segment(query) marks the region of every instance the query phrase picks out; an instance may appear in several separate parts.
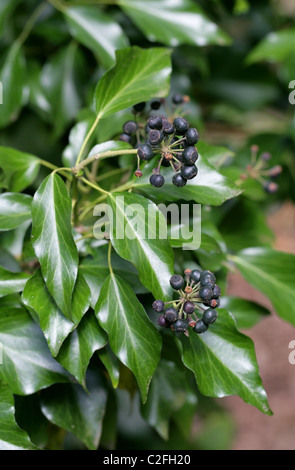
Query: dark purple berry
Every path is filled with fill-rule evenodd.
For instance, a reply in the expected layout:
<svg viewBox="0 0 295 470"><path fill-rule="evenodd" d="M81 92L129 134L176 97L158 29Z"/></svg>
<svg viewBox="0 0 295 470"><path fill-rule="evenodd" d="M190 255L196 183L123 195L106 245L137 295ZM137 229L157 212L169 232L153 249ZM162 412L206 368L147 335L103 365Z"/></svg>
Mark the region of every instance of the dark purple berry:
<svg viewBox="0 0 295 470"><path fill-rule="evenodd" d="M142 112L144 110L146 103L144 102L140 102L142 103L139 103L133 106L133 109L137 112Z"/></svg>
<svg viewBox="0 0 295 470"><path fill-rule="evenodd" d="M132 142L132 138L131 135L124 133L122 133L121 135L120 133L119 140L125 142L130 143Z"/></svg>
<svg viewBox="0 0 295 470"><path fill-rule="evenodd" d="M182 319L177 319L173 324L171 328L174 332L179 333L183 333L186 331L187 331L189 324L188 320Z"/></svg>
<svg viewBox="0 0 295 470"><path fill-rule="evenodd" d="M153 186L158 188L164 185L165 181L163 175L159 174L152 174L149 180L150 182Z"/></svg>
<svg viewBox="0 0 295 470"><path fill-rule="evenodd" d="M184 135L189 128L189 124L187 120L185 118L181 117L178 117L174 119L173 124L175 129L175 133L178 135Z"/></svg>
<svg viewBox="0 0 295 470"><path fill-rule="evenodd" d="M164 315L166 322L170 324L174 323L177 320L178 316L178 311L175 309L171 307L165 310Z"/></svg>
<svg viewBox="0 0 295 470"><path fill-rule="evenodd" d="M151 160L153 157L153 151L150 145L148 144L141 144L138 149L137 154L140 159L146 161Z"/></svg>
<svg viewBox="0 0 295 470"><path fill-rule="evenodd" d="M174 128L173 124L169 122L166 118L163 118L162 121L162 129L164 133L164 134L169 135L173 134L175 129Z"/></svg>
<svg viewBox="0 0 295 470"><path fill-rule="evenodd" d="M131 135L136 133L138 126L136 122L131 120L124 123L123 128L124 133Z"/></svg>
<svg viewBox="0 0 295 470"><path fill-rule="evenodd" d="M170 279L170 285L171 285L173 289L178 290L182 289L182 288L184 284L184 280L182 276L180 275L173 275Z"/></svg>
<svg viewBox="0 0 295 470"><path fill-rule="evenodd" d="M160 315L158 318L158 321L157 319L159 326L166 328L164 327L170 326L166 319L164 315Z"/></svg>
<svg viewBox="0 0 295 470"><path fill-rule="evenodd" d="M151 109L156 110L157 110L161 107L161 103L162 104L160 99L156 99L152 101L150 105Z"/></svg>
<svg viewBox="0 0 295 470"><path fill-rule="evenodd" d="M161 116L157 115L153 116L152 116L148 119L147 124L150 129L154 129L161 130L162 128L162 120Z"/></svg>
<svg viewBox="0 0 295 470"><path fill-rule="evenodd" d="M182 104L184 101L183 95L179 94L175 94L172 98L173 103L176 104Z"/></svg>
<svg viewBox="0 0 295 470"><path fill-rule="evenodd" d="M180 187L182 187L186 185L187 181L180 173L176 173L172 178L172 182L175 186Z"/></svg>
<svg viewBox="0 0 295 470"><path fill-rule="evenodd" d="M200 275L200 279L204 278L208 276L211 278L214 284L216 283L216 279L215 274L208 270L203 270Z"/></svg>
<svg viewBox="0 0 295 470"><path fill-rule="evenodd" d="M164 137L163 132L159 130L155 129L151 129L148 134L148 139L150 144L154 146L160 144L162 141Z"/></svg>
<svg viewBox="0 0 295 470"><path fill-rule="evenodd" d="M189 128L186 132L185 134L186 140L187 141L189 145L193 145L197 143L199 140L199 135L198 131L194 128Z"/></svg>
<svg viewBox="0 0 295 470"><path fill-rule="evenodd" d="M211 276L207 275L208 276L201 276L200 278L200 282L201 286L205 286L209 287L213 290L215 283Z"/></svg>
<svg viewBox="0 0 295 470"><path fill-rule="evenodd" d="M219 297L221 294L221 290L220 286L219 286L216 284L213 289L213 294L212 298L215 299L219 298Z"/></svg>
<svg viewBox="0 0 295 470"><path fill-rule="evenodd" d="M164 311L165 307L165 305L163 301L161 300L155 300L152 305L153 310L159 313Z"/></svg>
<svg viewBox="0 0 295 470"><path fill-rule="evenodd" d="M196 269L197 270L193 270L190 275L190 280L196 283L198 283L200 280L201 271Z"/></svg>
<svg viewBox="0 0 295 470"><path fill-rule="evenodd" d="M211 308L210 308L206 310L205 311L203 314L202 319L205 324L208 325L212 323L217 319L218 313L214 310Z"/></svg>
<svg viewBox="0 0 295 470"><path fill-rule="evenodd" d="M203 286L205 287L201 287L199 292L199 296L203 301L207 302L211 300L212 299L213 291L209 286Z"/></svg>
<svg viewBox="0 0 295 470"><path fill-rule="evenodd" d="M192 314L195 310L195 308L196 308L194 303L190 301L186 301L184 304L183 308L184 312L188 314Z"/></svg>
<svg viewBox="0 0 295 470"><path fill-rule="evenodd" d="M208 327L203 321L204 320L200 320L202 319L198 320L193 328L194 332L198 333L196 334L201 334L207 331Z"/></svg>
<svg viewBox="0 0 295 470"><path fill-rule="evenodd" d="M181 175L185 178L189 180L194 178L198 173L198 169L194 164L192 165L186 165L182 167L181 171Z"/></svg>
<svg viewBox="0 0 295 470"><path fill-rule="evenodd" d="M182 154L182 160L185 165L193 165L197 160L199 156L199 155L195 147L193 146L189 146L185 148Z"/></svg>

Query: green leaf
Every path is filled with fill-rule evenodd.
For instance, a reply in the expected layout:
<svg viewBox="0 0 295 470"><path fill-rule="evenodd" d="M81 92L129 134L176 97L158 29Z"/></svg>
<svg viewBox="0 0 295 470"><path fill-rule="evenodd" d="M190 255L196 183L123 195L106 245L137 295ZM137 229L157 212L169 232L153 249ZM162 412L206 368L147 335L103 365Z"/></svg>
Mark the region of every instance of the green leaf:
<svg viewBox="0 0 295 470"><path fill-rule="evenodd" d="M257 289L261 291L271 302L278 315L283 319L295 325L295 293L294 289L295 279L295 255L274 250L270 248L258 248L251 248L238 252L236 256L230 256L230 260L233 261L245 279Z"/></svg>
<svg viewBox="0 0 295 470"><path fill-rule="evenodd" d="M165 234L166 222L162 213L158 210L157 206L147 199L142 196L130 193L112 193L108 198L108 203L112 212L112 217L110 217L110 237L114 248L121 257L130 261L135 266L138 271L140 281L145 287L151 291L156 299L165 299L171 296L171 288L169 280L173 273L174 259L173 252ZM163 238L159 238L161 234L157 228L157 222L158 221L160 230L163 230Z"/></svg>
<svg viewBox="0 0 295 470"><path fill-rule="evenodd" d="M246 64L251 64L260 61L281 62L286 60L293 55L294 51L293 47L295 36L295 28L289 28L289 29L278 31L272 32L266 35L262 40L249 54L246 59Z"/></svg>
<svg viewBox="0 0 295 470"><path fill-rule="evenodd" d="M103 378L96 372L90 372L87 377L87 384L88 394L79 384L68 384L56 385L49 390L43 391L41 397L41 407L42 411L48 420L72 433L86 445L91 450L96 450L99 444L102 428L102 424L106 408L107 392Z"/></svg>
<svg viewBox="0 0 295 470"><path fill-rule="evenodd" d="M8 18L12 13L20 2L20 0L2 0L0 6L0 31L2 35L2 29L5 24L6 23Z"/></svg>
<svg viewBox="0 0 295 470"><path fill-rule="evenodd" d="M24 288L27 282L31 275L23 272L19 273L18 271L17 273L9 271L0 266L0 297L11 294L17 292L21 292Z"/></svg>
<svg viewBox="0 0 295 470"><path fill-rule="evenodd" d="M5 193L0 195L0 231L10 230L14 229L19 226L24 222L31 219L31 207L32 197L28 195L24 194L12 193Z"/></svg>
<svg viewBox="0 0 295 470"><path fill-rule="evenodd" d="M2 364L0 367L0 379L7 383L15 394L24 395L33 393L40 389L45 388L56 382L69 382L71 379L70 375L53 359L51 355L45 339L40 328L23 308L12 308L0 307L0 343L2 347Z"/></svg>
<svg viewBox="0 0 295 470"><path fill-rule="evenodd" d="M270 314L269 310L255 302L240 298L231 296L221 296L221 307L225 309L231 313L235 317L238 329L250 328L252 327L265 317Z"/></svg>
<svg viewBox="0 0 295 470"><path fill-rule="evenodd" d="M44 180L35 195L32 204L32 217L33 221L32 236L32 242L36 255L40 262L42 274L48 289L60 309L65 316L71 320L71 303L72 295L78 271L78 255L76 246L73 238L71 224L71 199L68 194L67 190L63 181L58 175L52 173Z"/></svg>
<svg viewBox="0 0 295 470"><path fill-rule="evenodd" d="M196 254L202 266L206 266L206 268L212 271L216 271L221 269L224 259L225 261L226 255L222 251L220 246L216 239L206 233L202 233L202 239L200 247L196 252Z"/></svg>
<svg viewBox="0 0 295 470"><path fill-rule="evenodd" d="M173 47L183 44L187 44L199 46L204 46L210 44L226 45L230 43L230 37L224 32L203 13L202 9L191 0L153 0L146 2L143 0L118 0L118 3L123 9L143 32L149 40L153 42L157 41Z"/></svg>
<svg viewBox="0 0 295 470"><path fill-rule="evenodd" d="M27 433L20 428L16 423L14 413L15 415L14 398L12 392L6 384L0 382L0 450L39 450L36 446L32 444Z"/></svg>
<svg viewBox="0 0 295 470"><path fill-rule="evenodd" d="M116 51L116 65L99 80L95 93L95 104L97 113L99 118L108 116L118 111L137 104L138 102L147 101L155 97L161 97L166 96L169 92L169 82L171 71L171 50L164 48L156 48L142 49L136 46Z"/></svg>
<svg viewBox="0 0 295 470"><path fill-rule="evenodd" d="M80 149L87 134L91 127L93 119L89 117L89 118L82 120L74 125L70 132L69 137L69 143L64 150L62 156L62 161L65 166L70 168L74 166Z"/></svg>
<svg viewBox="0 0 295 470"><path fill-rule="evenodd" d="M161 343L161 338L157 330L147 316L143 307L128 284L118 276L111 274L106 280L102 288L95 310L99 322L108 334L110 347L123 364L125 365L132 371L136 378L140 389L143 403L146 399L150 381L160 357Z"/></svg>
<svg viewBox="0 0 295 470"><path fill-rule="evenodd" d="M79 268L81 271L91 291L91 306L94 308L98 299L101 288L105 280L109 273L109 270L107 258L107 252L108 246L104 245L96 249L93 257L86 257L82 262ZM135 268L131 264L131 263L123 259L114 252L112 255L112 267L114 272L124 279L127 279L132 288L136 294L146 293L147 289L143 287L138 278L138 274Z"/></svg>
<svg viewBox="0 0 295 470"><path fill-rule="evenodd" d="M108 373L112 383L113 387L116 388L118 387L120 374L120 362L113 352L112 351L108 343L106 346L99 351L98 350L98 355L100 359L104 365Z"/></svg>
<svg viewBox="0 0 295 470"><path fill-rule="evenodd" d="M33 183L37 176L40 166L38 158L30 154L8 147L0 146L0 168L4 169L5 176L8 180L8 186L11 192L20 192Z"/></svg>
<svg viewBox="0 0 295 470"><path fill-rule="evenodd" d="M228 160L232 157L234 156L234 152L227 148L226 147L211 145L206 142L202 141L200 141L197 146L198 150L198 152L206 158L211 165L217 168L218 168Z"/></svg>
<svg viewBox="0 0 295 470"><path fill-rule="evenodd" d="M78 326L70 334L64 342L56 359L61 365L73 375L84 388L86 387L85 378L86 371L90 360L94 352L102 348L107 343L107 336L104 330L101 328L92 312L88 312L82 319Z"/></svg>
<svg viewBox="0 0 295 470"><path fill-rule="evenodd" d="M88 155L88 157L96 155L103 152L110 151L123 150L127 150L132 148L132 146L126 142L120 141L110 140L112 141L107 141L96 145L91 149Z"/></svg>
<svg viewBox="0 0 295 470"><path fill-rule="evenodd" d="M209 330L199 336L191 330L188 338L183 335L181 339L183 347L183 353L182 358L185 365L194 372L197 384L202 394L213 397L221 397L231 395L238 395L246 402L256 407L265 414L272 414L268 404L266 394L261 382L253 343L251 339L236 330L235 321L233 317L224 309L218 309L219 315L215 323L210 326Z"/></svg>
<svg viewBox="0 0 295 470"><path fill-rule="evenodd" d="M4 127L16 120L21 108L25 101L27 95L26 90L25 63L22 50L17 42L14 43L9 50L0 74L1 80L1 89L3 97L3 100L0 99L1 112L0 115L0 128Z"/></svg>
<svg viewBox="0 0 295 470"><path fill-rule="evenodd" d="M73 322L69 320L63 315L51 296L42 277L39 269L26 284L22 297L23 302L29 309L36 313L38 317L38 321L48 343L51 353L54 357L57 355L62 344L65 339L73 329L77 325L88 308L90 303L90 292L87 284L83 277L79 272L77 281L74 288L71 315Z"/></svg>
<svg viewBox="0 0 295 470"><path fill-rule="evenodd" d="M31 224L31 220L28 220L15 229L11 231L5 231L0 234L0 243L4 250L16 259L20 259L23 252L24 240L28 229Z"/></svg>
<svg viewBox="0 0 295 470"><path fill-rule="evenodd" d="M176 187L172 182L173 170L169 168L162 168L161 173L165 179L165 184L159 188L155 188L150 184L149 179L153 169L156 165L157 160L153 159L143 168L143 177L135 179L134 188L156 201L180 201L178 200L194 201L198 203L215 206L220 205L227 200L240 195L240 190L230 180L223 176L210 165L204 156L200 156L197 165L199 171L197 176L192 180L188 181L184 187L180 188Z"/></svg>
<svg viewBox="0 0 295 470"><path fill-rule="evenodd" d="M127 37L119 24L112 19L108 14L104 13L101 9L94 5L80 5L78 6L72 6L64 10L65 17L69 25L71 34L82 44L91 50L97 56L103 67L108 68L114 64L115 60L115 50L127 47L129 42Z"/></svg>

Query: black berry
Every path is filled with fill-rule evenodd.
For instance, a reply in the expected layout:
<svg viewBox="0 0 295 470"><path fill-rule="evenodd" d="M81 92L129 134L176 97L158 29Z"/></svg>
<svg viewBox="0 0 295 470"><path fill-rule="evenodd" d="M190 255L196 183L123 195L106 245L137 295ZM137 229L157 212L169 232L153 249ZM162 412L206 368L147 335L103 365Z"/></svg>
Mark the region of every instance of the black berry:
<svg viewBox="0 0 295 470"><path fill-rule="evenodd" d="M144 110L146 103L144 102L140 102L142 103L139 103L133 106L133 109L137 112L142 112Z"/></svg>
<svg viewBox="0 0 295 470"><path fill-rule="evenodd" d="M184 135L189 128L189 124L187 120L185 118L181 117L178 117L174 119L173 124L175 129L175 133L178 135Z"/></svg>
<svg viewBox="0 0 295 470"><path fill-rule="evenodd" d="M162 129L165 134L169 135L173 134L175 129L174 128L173 124L168 121L169 120L165 119L166 118L162 119Z"/></svg>
<svg viewBox="0 0 295 470"><path fill-rule="evenodd" d="M206 310L205 311L203 314L202 319L205 324L208 325L212 323L217 319L218 313L214 310L211 308L210 308Z"/></svg>
<svg viewBox="0 0 295 470"><path fill-rule="evenodd" d="M152 305L153 310L159 313L164 311L165 307L165 305L163 301L161 300L155 300Z"/></svg>
<svg viewBox="0 0 295 470"><path fill-rule="evenodd" d="M220 294L221 296L221 291L220 287L216 284L213 289L213 294L212 298L215 299L219 298Z"/></svg>
<svg viewBox="0 0 295 470"><path fill-rule="evenodd" d="M183 177L189 180L194 178L198 173L198 170L196 166L194 165L192 165L188 166L186 165L182 167L181 174Z"/></svg>
<svg viewBox="0 0 295 470"><path fill-rule="evenodd" d="M199 295L202 300L206 302L210 301L212 298L213 293L212 289L208 286L204 286L203 288L202 286L199 292Z"/></svg>
<svg viewBox="0 0 295 470"><path fill-rule="evenodd" d="M156 110L157 110L161 107L161 103L162 104L160 99L156 99L152 101L150 105L151 109Z"/></svg>
<svg viewBox="0 0 295 470"><path fill-rule="evenodd" d="M205 286L209 287L213 289L215 285L214 281L211 276L207 275L205 276L200 276L200 282L201 286Z"/></svg>
<svg viewBox="0 0 295 470"><path fill-rule="evenodd" d="M206 305L207 305L212 308L214 309L220 306L220 300L218 297L217 299L213 298L207 302L206 301Z"/></svg>
<svg viewBox="0 0 295 470"><path fill-rule="evenodd" d="M193 329L197 334L201 334L207 331L208 327L201 318L200 320L198 320L193 328Z"/></svg>
<svg viewBox="0 0 295 470"><path fill-rule="evenodd" d="M186 331L187 331L189 324L188 320L183 319L179 319L173 323L172 327L171 327L174 332L179 333L183 333Z"/></svg>
<svg viewBox="0 0 295 470"><path fill-rule="evenodd" d="M192 314L195 310L195 308L196 308L194 303L190 301L186 301L184 304L183 308L184 312L188 314Z"/></svg>
<svg viewBox="0 0 295 470"><path fill-rule="evenodd" d="M175 94L172 98L173 103L176 104L182 104L184 100L182 95L180 94Z"/></svg>
<svg viewBox="0 0 295 470"><path fill-rule="evenodd" d="M146 144L141 144L138 149L137 154L141 160L143 160L147 161L152 159L153 157L153 151L150 145Z"/></svg>
<svg viewBox="0 0 295 470"><path fill-rule="evenodd" d="M136 122L134 121L128 121L123 125L123 129L124 133L131 135L135 133L137 130L138 126Z"/></svg>
<svg viewBox="0 0 295 470"><path fill-rule="evenodd" d="M176 173L172 178L172 183L178 187L182 187L186 185L187 181L180 173Z"/></svg>
<svg viewBox="0 0 295 470"><path fill-rule="evenodd" d="M215 285L216 279L216 278L214 274L210 271L208 270L204 270L203 272L202 270L200 277L201 279L206 277L209 276L212 280Z"/></svg>
<svg viewBox="0 0 295 470"><path fill-rule="evenodd" d="M154 129L161 130L162 128L162 120L161 116L155 115L157 116L152 116L148 119L147 124L150 129Z"/></svg>
<svg viewBox="0 0 295 470"><path fill-rule="evenodd" d="M159 316L157 321L158 321L159 326L164 327L170 326L169 325L169 324L166 319L164 315L161 315Z"/></svg>
<svg viewBox="0 0 295 470"><path fill-rule="evenodd" d="M148 139L150 144L154 146L160 144L164 137L163 132L159 130L155 129L151 129L148 134Z"/></svg>
<svg viewBox="0 0 295 470"><path fill-rule="evenodd" d="M199 140L199 135L198 131L194 128L189 128L186 132L185 134L186 140L187 141L189 145L193 145L197 143Z"/></svg>
<svg viewBox="0 0 295 470"><path fill-rule="evenodd" d="M159 174L152 174L149 180L150 182L153 186L158 188L164 185L165 181L163 175Z"/></svg>
<svg viewBox="0 0 295 470"><path fill-rule="evenodd" d="M121 135L120 133L119 140L124 142L131 143L132 139L131 135L124 133L122 133Z"/></svg>
<svg viewBox="0 0 295 470"><path fill-rule="evenodd" d="M168 322L170 324L174 323L177 320L178 316L178 311L175 309L171 307L169 308L167 308L164 313L164 318L165 316L166 322Z"/></svg>
<svg viewBox="0 0 295 470"><path fill-rule="evenodd" d="M182 276L180 275L173 275L170 279L170 285L171 285L173 289L178 290L182 289L182 288L184 284L184 280Z"/></svg>
<svg viewBox="0 0 295 470"><path fill-rule="evenodd" d="M199 156L197 151L195 147L193 146L189 146L185 148L182 154L182 160L185 165L193 165L197 160Z"/></svg>
<svg viewBox="0 0 295 470"><path fill-rule="evenodd" d="M196 282L194 283L198 283L200 279L201 271L199 270L193 270L190 275L190 280Z"/></svg>

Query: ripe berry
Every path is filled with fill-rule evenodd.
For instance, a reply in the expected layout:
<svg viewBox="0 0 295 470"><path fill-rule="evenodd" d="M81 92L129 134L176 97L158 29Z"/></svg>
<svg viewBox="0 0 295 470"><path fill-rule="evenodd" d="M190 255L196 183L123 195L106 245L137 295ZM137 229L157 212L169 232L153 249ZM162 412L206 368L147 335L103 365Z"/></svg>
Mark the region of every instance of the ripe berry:
<svg viewBox="0 0 295 470"><path fill-rule="evenodd" d="M173 124L168 121L169 120L165 119L166 118L162 119L162 129L165 134L169 135L173 134L175 129L174 128Z"/></svg>
<svg viewBox="0 0 295 470"><path fill-rule="evenodd" d="M198 173L198 169L195 165L192 165L188 166L183 166L181 171L181 175L185 178L189 180L194 178Z"/></svg>
<svg viewBox="0 0 295 470"><path fill-rule="evenodd" d="M218 299L221 294L221 288L216 284L213 289L213 294L212 298L214 299Z"/></svg>
<svg viewBox="0 0 295 470"><path fill-rule="evenodd" d="M133 106L133 109L137 112L142 112L144 110L146 103L144 102L140 102L142 103L139 103Z"/></svg>
<svg viewBox="0 0 295 470"><path fill-rule="evenodd" d="M152 159L153 157L153 151L150 145L148 144L141 144L138 149L137 154L140 159L143 160L147 161Z"/></svg>
<svg viewBox="0 0 295 470"><path fill-rule="evenodd" d="M194 303L190 301L186 301L184 304L183 308L184 312L188 314L192 314L195 310L195 308L196 308Z"/></svg>
<svg viewBox="0 0 295 470"><path fill-rule="evenodd" d="M160 187L164 185L165 180L163 176L164 175L158 174L152 174L149 180L151 184L155 187L159 188Z"/></svg>
<svg viewBox="0 0 295 470"><path fill-rule="evenodd" d="M201 271L196 269L197 270L193 270L190 275L190 280L196 282L194 283L198 283L200 280Z"/></svg>
<svg viewBox="0 0 295 470"><path fill-rule="evenodd" d="M151 129L148 134L148 139L150 144L154 146L160 144L164 137L163 132L159 130L155 129Z"/></svg>
<svg viewBox="0 0 295 470"><path fill-rule="evenodd" d="M182 154L182 160L185 165L193 165L197 160L199 156L197 151L195 147L193 146L189 146L185 148Z"/></svg>
<svg viewBox="0 0 295 470"><path fill-rule="evenodd" d="M187 120L185 118L181 117L178 117L174 119L173 124L175 129L175 133L178 135L184 135L189 128L189 124Z"/></svg>
<svg viewBox="0 0 295 470"><path fill-rule="evenodd" d="M205 276L200 276L200 282L201 286L204 286L209 287L213 290L215 283L211 276L207 275Z"/></svg>
<svg viewBox="0 0 295 470"><path fill-rule="evenodd" d="M184 280L182 276L180 275L173 275L170 279L170 285L171 285L173 289L178 290L182 289L182 288L184 284Z"/></svg>
<svg viewBox="0 0 295 470"><path fill-rule="evenodd" d="M175 173L172 179L172 183L178 187L182 187L186 185L187 181L181 174L182 173Z"/></svg>
<svg viewBox="0 0 295 470"><path fill-rule="evenodd" d="M273 194L277 192L279 187L275 182L271 181L267 181L263 186L265 191L270 194Z"/></svg>
<svg viewBox="0 0 295 470"><path fill-rule="evenodd" d="M199 292L199 296L203 301L207 302L211 300L212 298L213 293L212 289L208 286L204 286L203 288L202 286Z"/></svg>
<svg viewBox="0 0 295 470"><path fill-rule="evenodd" d="M161 300L155 300L152 305L153 310L159 313L164 311L165 305L163 301Z"/></svg>
<svg viewBox="0 0 295 470"><path fill-rule="evenodd" d="M206 310L205 311L203 314L202 319L205 324L208 325L212 323L217 319L218 313L214 310L211 308L210 308Z"/></svg>
<svg viewBox="0 0 295 470"><path fill-rule="evenodd" d="M198 320L193 328L193 329L197 334L201 334L207 331L208 327L201 318L200 320Z"/></svg>
<svg viewBox="0 0 295 470"><path fill-rule="evenodd" d="M122 133L121 135L120 133L119 140L124 142L131 143L132 139L131 135L124 133Z"/></svg>
<svg viewBox="0 0 295 470"><path fill-rule="evenodd" d="M208 270L204 270L203 272L202 270L200 277L201 279L206 277L209 276L212 280L215 285L216 281L216 278L214 274L210 271Z"/></svg>
<svg viewBox="0 0 295 470"><path fill-rule="evenodd" d="M162 120L161 116L155 115L156 116L152 116L148 119L147 124L148 125L150 129L154 129L161 130L162 128Z"/></svg>
<svg viewBox="0 0 295 470"><path fill-rule="evenodd" d="M188 320L182 319L178 319L173 323L172 327L171 327L174 332L179 333L183 333L186 331L187 331L189 324Z"/></svg>
<svg viewBox="0 0 295 470"><path fill-rule="evenodd" d="M218 297L217 299L213 298L205 304L212 308L216 308L220 306L220 300Z"/></svg>
<svg viewBox="0 0 295 470"><path fill-rule="evenodd" d="M178 311L175 309L171 307L165 310L164 315L165 318L167 323L171 324L175 322L177 320L178 316Z"/></svg>
<svg viewBox="0 0 295 470"><path fill-rule="evenodd" d="M198 131L194 128L189 128L186 132L185 134L186 140L187 141L189 145L193 145L197 143L199 140L199 135Z"/></svg>
<svg viewBox="0 0 295 470"><path fill-rule="evenodd" d="M151 109L156 110L157 110L161 107L161 103L162 104L160 99L156 99L152 101L150 105Z"/></svg>
<svg viewBox="0 0 295 470"><path fill-rule="evenodd" d="M184 100L183 101L183 96L180 94L175 94L172 98L173 103L176 104L182 104Z"/></svg>
<svg viewBox="0 0 295 470"><path fill-rule="evenodd" d="M136 133L138 126L136 122L131 120L124 123L123 128L124 133L131 135L135 133Z"/></svg>
<svg viewBox="0 0 295 470"><path fill-rule="evenodd" d="M161 315L159 316L157 321L158 321L159 326L164 327L170 326L169 325L169 324L166 320L165 316L163 315Z"/></svg>

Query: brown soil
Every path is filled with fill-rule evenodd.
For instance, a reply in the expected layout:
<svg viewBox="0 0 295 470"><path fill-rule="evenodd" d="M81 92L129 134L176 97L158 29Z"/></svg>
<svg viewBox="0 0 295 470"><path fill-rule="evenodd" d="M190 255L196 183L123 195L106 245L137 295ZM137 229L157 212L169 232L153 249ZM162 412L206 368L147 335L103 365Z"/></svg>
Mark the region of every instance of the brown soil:
<svg viewBox="0 0 295 470"><path fill-rule="evenodd" d="M230 275L228 294L235 295L254 300L270 308L272 314L245 333L253 339L263 384L268 396L268 400L274 415L270 417L263 414L253 407L245 403L238 397L224 397L221 402L231 413L236 423L237 432L232 449L237 450L295 450L295 408L294 404L295 390L295 365L290 364L288 358L291 351L289 344L291 340L295 340L295 327L277 317L268 300L253 288L238 274ZM286 203L269 215L269 224L276 234L276 240L274 246L278 250L295 253L295 206L290 203Z"/></svg>

